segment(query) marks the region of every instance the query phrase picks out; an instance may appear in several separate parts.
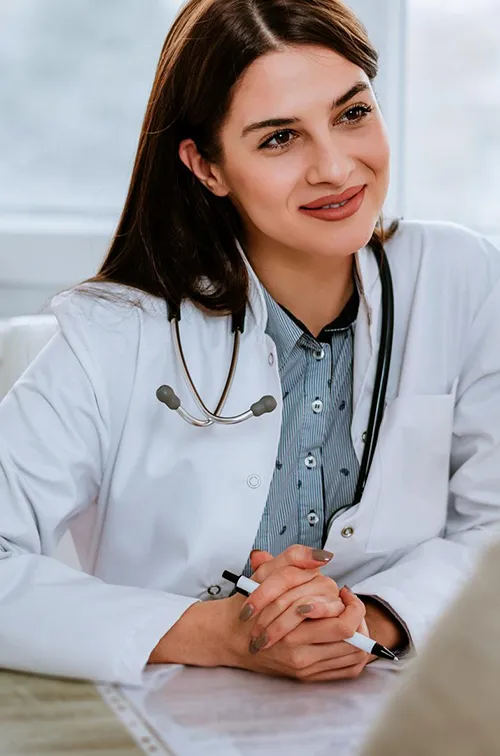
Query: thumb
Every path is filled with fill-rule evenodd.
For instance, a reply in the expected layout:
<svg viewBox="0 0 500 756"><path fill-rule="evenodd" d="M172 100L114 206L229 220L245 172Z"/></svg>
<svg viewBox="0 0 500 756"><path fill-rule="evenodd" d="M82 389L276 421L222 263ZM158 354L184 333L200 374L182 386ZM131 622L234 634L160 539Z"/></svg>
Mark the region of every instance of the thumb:
<svg viewBox="0 0 500 756"><path fill-rule="evenodd" d="M272 561L275 558L269 552L262 550L256 549L251 552L250 556L250 560L252 571L254 572L264 563Z"/></svg>

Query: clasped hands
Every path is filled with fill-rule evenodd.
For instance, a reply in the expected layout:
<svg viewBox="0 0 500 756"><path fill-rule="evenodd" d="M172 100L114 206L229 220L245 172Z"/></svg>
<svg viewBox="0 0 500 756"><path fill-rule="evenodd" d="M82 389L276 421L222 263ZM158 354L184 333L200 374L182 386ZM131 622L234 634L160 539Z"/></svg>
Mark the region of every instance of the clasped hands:
<svg viewBox="0 0 500 756"><path fill-rule="evenodd" d="M362 601L345 586L340 591L334 580L322 574L319 570L334 556L328 552L294 544L275 558L266 551L253 551L251 555L252 579L262 585L246 598L237 593L228 600L235 607L232 613L233 639L230 665L277 676L291 677L307 682L356 678L375 657L344 642L356 632L369 636L369 631L365 619L366 608Z"/></svg>

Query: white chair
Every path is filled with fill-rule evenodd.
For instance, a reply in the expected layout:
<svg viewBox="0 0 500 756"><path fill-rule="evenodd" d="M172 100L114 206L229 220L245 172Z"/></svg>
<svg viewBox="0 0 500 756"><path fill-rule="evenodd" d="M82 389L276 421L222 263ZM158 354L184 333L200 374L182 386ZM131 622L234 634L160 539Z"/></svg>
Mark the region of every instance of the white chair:
<svg viewBox="0 0 500 756"><path fill-rule="evenodd" d="M47 315L22 316L0 321L0 399L4 396L13 385L35 357L57 331L57 322L55 316Z"/></svg>
<svg viewBox="0 0 500 756"><path fill-rule="evenodd" d="M57 320L53 315L45 314L44 315L20 316L0 321L0 400L10 389L22 374L31 362L57 331ZM56 555L58 559L72 567L80 568L79 562L72 539L69 533L62 538Z"/></svg>

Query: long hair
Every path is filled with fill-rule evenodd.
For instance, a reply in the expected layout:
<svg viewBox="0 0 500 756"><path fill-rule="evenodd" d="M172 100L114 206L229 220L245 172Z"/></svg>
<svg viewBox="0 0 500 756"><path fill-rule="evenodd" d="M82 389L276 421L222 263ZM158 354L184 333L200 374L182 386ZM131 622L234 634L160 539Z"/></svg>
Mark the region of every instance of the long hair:
<svg viewBox="0 0 500 756"><path fill-rule="evenodd" d="M193 138L201 155L211 162L221 162L219 131L230 106L235 85L249 66L262 55L282 49L285 44L314 44L329 48L361 68L373 82L378 72L378 53L370 43L366 30L350 9L341 0L189 0L177 16L163 46L143 123L126 202L113 239L99 272L91 281L121 283L163 298L176 309L185 298L214 314L238 312L246 303L248 291L248 274L235 240L244 241L244 231L240 218L230 199L215 197L180 160L178 148L182 139ZM377 250L397 229L397 221L386 233L380 220L369 243Z"/></svg>

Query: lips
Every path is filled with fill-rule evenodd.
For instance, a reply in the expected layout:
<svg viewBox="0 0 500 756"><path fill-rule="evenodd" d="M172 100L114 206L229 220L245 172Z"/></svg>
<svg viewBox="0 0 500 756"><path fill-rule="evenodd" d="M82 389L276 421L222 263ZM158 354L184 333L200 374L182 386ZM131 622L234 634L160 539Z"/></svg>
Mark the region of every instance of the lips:
<svg viewBox="0 0 500 756"><path fill-rule="evenodd" d="M325 206L325 205L338 204L347 201L359 193L363 189L365 185L359 185L346 190L343 194L337 195L331 195L325 196L306 205L301 206L301 208L314 210Z"/></svg>

